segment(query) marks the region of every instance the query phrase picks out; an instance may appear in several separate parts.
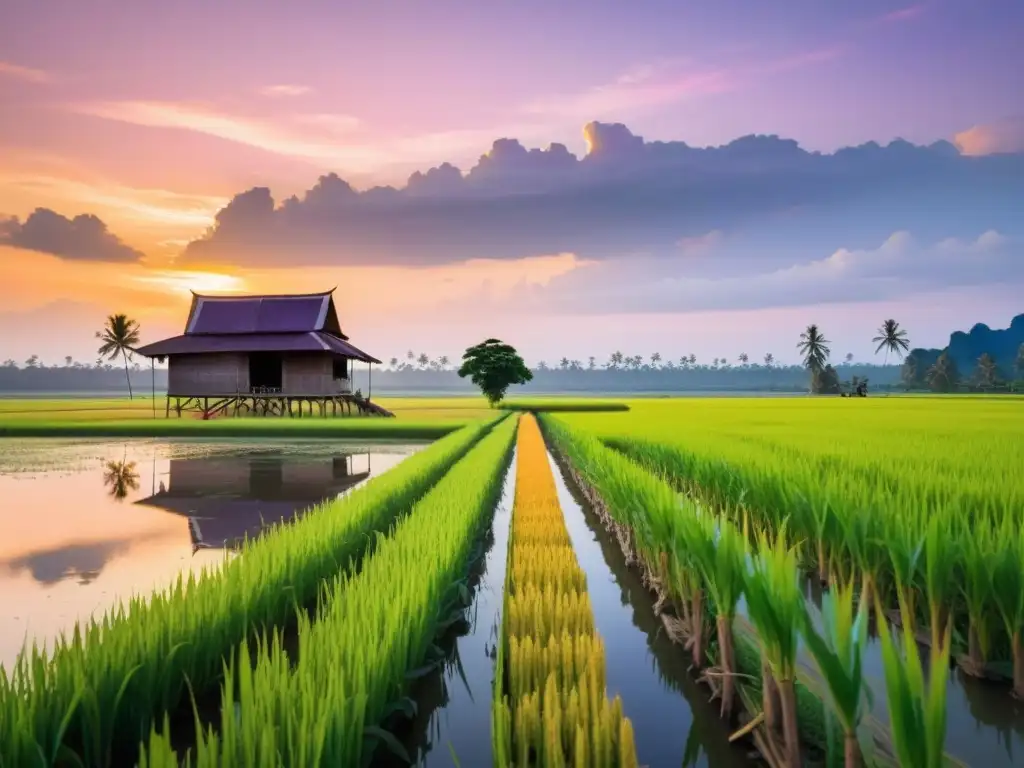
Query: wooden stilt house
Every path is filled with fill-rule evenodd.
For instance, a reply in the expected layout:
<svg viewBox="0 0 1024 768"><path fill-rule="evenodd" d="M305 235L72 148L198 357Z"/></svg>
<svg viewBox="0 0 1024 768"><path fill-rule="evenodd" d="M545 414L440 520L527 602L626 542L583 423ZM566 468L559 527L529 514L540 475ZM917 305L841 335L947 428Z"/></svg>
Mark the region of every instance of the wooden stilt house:
<svg viewBox="0 0 1024 768"><path fill-rule="evenodd" d="M183 334L141 347L136 351L143 356L168 361L167 413L174 407L179 416L183 410L201 410L205 419L220 413L249 413L295 415L318 408L320 415L357 411L364 414L393 415L370 402L370 395L352 391L352 370L356 361L372 365L381 361L354 346L341 329L332 291L302 295L224 296L193 295L192 304Z"/></svg>

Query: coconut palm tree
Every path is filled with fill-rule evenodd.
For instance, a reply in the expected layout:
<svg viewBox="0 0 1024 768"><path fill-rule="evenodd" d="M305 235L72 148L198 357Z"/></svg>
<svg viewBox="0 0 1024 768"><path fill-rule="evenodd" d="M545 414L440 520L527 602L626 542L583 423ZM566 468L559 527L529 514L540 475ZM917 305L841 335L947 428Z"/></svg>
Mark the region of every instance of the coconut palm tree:
<svg viewBox="0 0 1024 768"><path fill-rule="evenodd" d="M934 391L949 391L955 388L959 380L959 373L955 361L949 356L948 351L943 351L935 362L927 371L926 378L929 385Z"/></svg>
<svg viewBox="0 0 1024 768"><path fill-rule="evenodd" d="M901 370L901 378L905 386L908 390L916 385L919 381L920 377L920 373L917 360L913 355L906 358Z"/></svg>
<svg viewBox="0 0 1024 768"><path fill-rule="evenodd" d="M113 361L119 355L123 358L130 399L133 399L128 362L130 353L134 351L140 340L140 327L138 322L123 314L115 314L107 317L105 327L101 330L96 332L95 336L103 342L98 349L98 355Z"/></svg>
<svg viewBox="0 0 1024 768"><path fill-rule="evenodd" d="M689 357L689 363L691 366L695 366L697 362L697 358L695 354L690 352Z"/></svg>
<svg viewBox="0 0 1024 768"><path fill-rule="evenodd" d="M398 358L396 357L392 357L389 362L390 367L393 369L397 369L398 365Z"/></svg>
<svg viewBox="0 0 1024 768"><path fill-rule="evenodd" d="M446 355L442 355L439 359L439 364L442 369L446 369L450 362L450 358Z"/></svg>
<svg viewBox="0 0 1024 768"><path fill-rule="evenodd" d="M738 359L741 365L746 366L749 362L749 355L744 352L739 354Z"/></svg>
<svg viewBox="0 0 1024 768"><path fill-rule="evenodd" d="M620 351L616 351L611 354L610 359L610 363L609 367L614 368L618 368L623 365L624 359L624 354Z"/></svg>
<svg viewBox="0 0 1024 768"><path fill-rule="evenodd" d="M804 359L804 366L812 371L819 371L823 369L830 355L829 341L825 339L817 324L810 324L801 335L797 347Z"/></svg>
<svg viewBox="0 0 1024 768"><path fill-rule="evenodd" d="M773 354L769 352L765 354L763 359L765 367L771 368L774 364L775 360Z"/></svg>
<svg viewBox="0 0 1024 768"><path fill-rule="evenodd" d="M417 362L421 369L426 369L430 361L429 357L426 353L422 353L417 357Z"/></svg>
<svg viewBox="0 0 1024 768"><path fill-rule="evenodd" d="M909 351L909 344L906 331L900 328L899 323L893 319L886 319L877 331L878 335L871 340L877 344L875 355L884 348L886 352L884 365L887 365L887 360L890 352L902 358L905 353Z"/></svg>
<svg viewBox="0 0 1024 768"><path fill-rule="evenodd" d="M654 352L656 353L652 353L650 358L652 367L657 367L660 362L662 358L659 352Z"/></svg>
<svg viewBox="0 0 1024 768"><path fill-rule="evenodd" d="M978 385L984 388L992 388L997 385L1000 377L998 367L994 358L988 353L983 353L978 360L975 375Z"/></svg>

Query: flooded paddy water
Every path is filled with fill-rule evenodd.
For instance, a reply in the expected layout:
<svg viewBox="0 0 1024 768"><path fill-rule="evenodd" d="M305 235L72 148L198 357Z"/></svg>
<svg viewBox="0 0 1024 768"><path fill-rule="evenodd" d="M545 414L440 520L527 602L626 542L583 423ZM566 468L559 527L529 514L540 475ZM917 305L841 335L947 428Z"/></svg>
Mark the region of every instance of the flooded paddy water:
<svg viewBox="0 0 1024 768"><path fill-rule="evenodd" d="M251 440L104 440L48 439L5 439L0 445L0 665L10 668L25 641L47 643L79 621L100 616L121 600L167 586L182 574L218 565L244 537L257 535L264 524L292 518L317 503L337 497L399 463L423 445L358 441L262 440L255 446Z"/></svg>

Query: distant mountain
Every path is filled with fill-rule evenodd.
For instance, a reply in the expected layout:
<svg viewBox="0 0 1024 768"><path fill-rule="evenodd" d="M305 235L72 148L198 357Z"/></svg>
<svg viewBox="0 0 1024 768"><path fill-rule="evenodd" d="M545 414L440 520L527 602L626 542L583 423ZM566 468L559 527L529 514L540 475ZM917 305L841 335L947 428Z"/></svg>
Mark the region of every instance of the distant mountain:
<svg viewBox="0 0 1024 768"><path fill-rule="evenodd" d="M962 375L969 375L975 368L978 358L987 352L995 359L1003 375L1013 379L1017 374L1015 367L1019 350L1024 341L1024 313L1012 318L1009 328L993 330L983 323L975 324L969 332L957 331L952 333L946 349L955 362ZM914 348L910 353L918 364L919 370L925 370L933 364L943 350L935 349Z"/></svg>

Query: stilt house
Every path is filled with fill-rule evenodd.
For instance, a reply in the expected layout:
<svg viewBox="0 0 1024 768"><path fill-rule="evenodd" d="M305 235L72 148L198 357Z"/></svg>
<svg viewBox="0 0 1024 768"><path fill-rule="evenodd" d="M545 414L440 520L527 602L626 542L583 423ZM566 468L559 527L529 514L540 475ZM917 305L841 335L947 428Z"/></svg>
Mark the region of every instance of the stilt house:
<svg viewBox="0 0 1024 768"><path fill-rule="evenodd" d="M319 403L322 414L331 403L351 405L354 400L362 411L370 410L368 398L353 397L352 368L355 360L371 365L380 361L352 345L340 326L332 291L303 295L223 296L194 295L183 334L140 347L137 352L145 357L168 360L168 411L173 398L180 415L183 400L192 404L201 403L205 416L244 405L245 410L292 414L292 402L298 401L301 415L302 402Z"/></svg>

